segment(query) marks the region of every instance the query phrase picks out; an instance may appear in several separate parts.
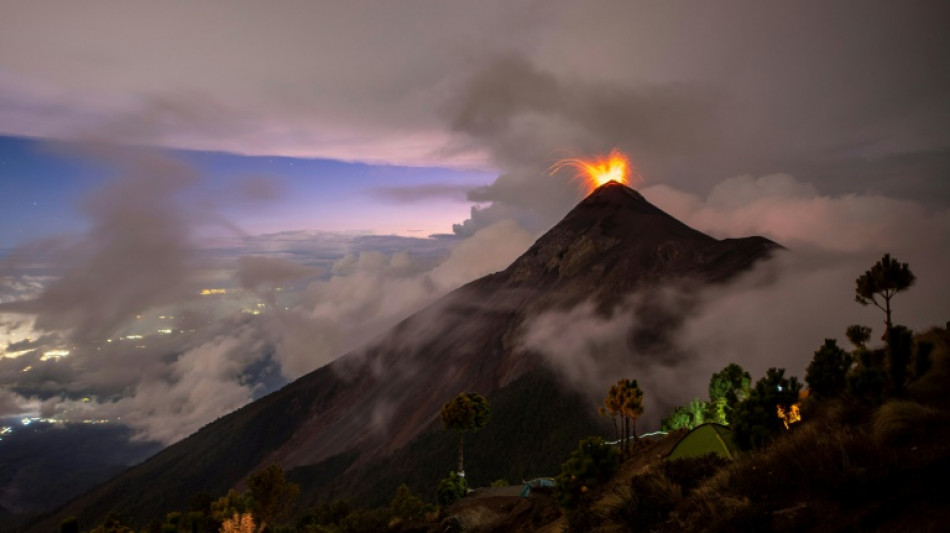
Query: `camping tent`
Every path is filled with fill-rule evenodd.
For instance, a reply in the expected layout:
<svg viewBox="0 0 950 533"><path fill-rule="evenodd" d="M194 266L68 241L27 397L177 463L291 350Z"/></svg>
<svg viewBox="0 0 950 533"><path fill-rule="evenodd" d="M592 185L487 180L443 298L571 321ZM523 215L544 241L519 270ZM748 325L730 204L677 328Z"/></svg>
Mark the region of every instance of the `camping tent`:
<svg viewBox="0 0 950 533"><path fill-rule="evenodd" d="M726 426L714 423L706 423L698 426L682 437L665 459L674 459L686 457L696 457L712 453L716 453L731 460L735 457L736 449L731 436L731 430Z"/></svg>
<svg viewBox="0 0 950 533"><path fill-rule="evenodd" d="M527 497L530 495L532 488L536 488L547 487L553 488L555 485L553 479L549 478L537 478L524 483L521 493L521 497Z"/></svg>

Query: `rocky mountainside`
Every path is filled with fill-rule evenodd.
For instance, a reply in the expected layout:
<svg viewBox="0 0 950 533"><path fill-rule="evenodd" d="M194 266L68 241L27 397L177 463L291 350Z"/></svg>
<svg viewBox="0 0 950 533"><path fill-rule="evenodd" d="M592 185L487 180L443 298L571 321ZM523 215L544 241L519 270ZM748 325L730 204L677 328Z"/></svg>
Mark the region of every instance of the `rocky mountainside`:
<svg viewBox="0 0 950 533"><path fill-rule="evenodd" d="M77 515L89 526L114 509L143 521L168 509L181 507L198 491L221 495L255 470L272 463L302 472L317 465L336 465L308 479L325 479L330 471L337 487L345 486L340 480L376 465L436 427L440 405L461 391L476 391L487 396L502 392L519 378L533 373L543 366L540 356L517 350L520 325L534 313L557 307L568 307L591 297L607 308L632 292L647 290L661 283L718 283L728 279L769 255L779 245L760 237L717 240L683 224L645 200L639 193L614 182L595 190L505 270L467 284L394 327L365 348L346 355L279 390L224 417L69 504L48 521L37 524L32 531L51 531L61 516ZM541 431L556 432L558 415L541 404L520 416L552 421ZM576 445L577 435L563 434L565 451ZM304 487L304 493L320 497L319 487Z"/></svg>

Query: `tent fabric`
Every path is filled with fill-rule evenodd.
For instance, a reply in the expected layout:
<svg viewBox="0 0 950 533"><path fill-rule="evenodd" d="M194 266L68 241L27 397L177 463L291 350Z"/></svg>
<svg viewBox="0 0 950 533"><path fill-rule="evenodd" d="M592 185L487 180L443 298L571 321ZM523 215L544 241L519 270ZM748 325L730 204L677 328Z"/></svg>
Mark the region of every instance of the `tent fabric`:
<svg viewBox="0 0 950 533"><path fill-rule="evenodd" d="M527 497L530 495L532 488L549 487L553 488L555 485L553 479L549 478L537 478L530 481L526 482L523 486L521 493L521 497Z"/></svg>
<svg viewBox="0 0 950 533"><path fill-rule="evenodd" d="M706 423L698 426L682 437L665 459L676 459L686 457L697 457L712 453L716 453L729 459L735 459L736 449L731 436L731 430L726 426L714 423Z"/></svg>

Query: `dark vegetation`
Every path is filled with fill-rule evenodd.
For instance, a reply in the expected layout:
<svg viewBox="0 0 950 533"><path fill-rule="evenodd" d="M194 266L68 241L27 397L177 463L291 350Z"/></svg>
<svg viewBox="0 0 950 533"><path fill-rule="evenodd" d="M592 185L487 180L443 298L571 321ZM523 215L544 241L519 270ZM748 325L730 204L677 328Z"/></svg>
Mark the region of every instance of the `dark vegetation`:
<svg viewBox="0 0 950 533"><path fill-rule="evenodd" d="M755 383L739 365L730 365L710 378L709 399L675 409L663 424L679 426L665 437L636 438L635 423L645 400L635 381L623 378L608 391L601 414L614 419L618 445L579 435L608 433L610 428L595 425L581 398L566 393L552 373L539 370L525 375L486 399L463 394L442 418L446 428L473 431L464 448L472 473L464 477L447 470L456 461L457 435L434 428L391 456L373 461L342 483L339 474L357 463L356 455L339 455L318 465L292 470L288 476L277 466L258 471L247 480L245 492L230 491L216 499L204 492L192 496L188 506L134 530L142 532L243 532L256 531L340 533L379 531L534 531L543 527L579 531L943 531L950 516L943 491L935 491L950 475L950 331L936 327L919 335L891 322L890 298L913 283L909 269L885 256L881 272L872 284L863 278L877 271L873 268L857 280L856 295L870 302L885 290L886 332L882 346L870 342L871 328L855 325L846 330L854 349L849 352L830 339L818 347L806 372L807 395L796 378L774 367ZM735 460L714 454L663 460L696 420L729 422L735 445L744 450ZM562 511L560 517L544 504L544 490L526 499L490 493L469 492L470 487L499 486L498 479L528 479L559 470L554 495ZM93 532L133 532L121 515L113 515ZM532 439L550 424L557 424L556 438ZM61 532L79 532L80 521L62 522ZM900 279L888 286L891 270ZM564 447L565 441L579 442L575 448ZM524 417L525 412L549 414Z"/></svg>
<svg viewBox="0 0 950 533"><path fill-rule="evenodd" d="M731 363L722 370L714 374L710 379L708 390L710 395L708 401L703 401L697 398L683 406L674 407L670 415L661 421L661 430L666 431L681 429L692 429L704 423L711 422L725 425L729 424L733 412L738 403L749 396L751 388L751 375L735 363Z"/></svg>

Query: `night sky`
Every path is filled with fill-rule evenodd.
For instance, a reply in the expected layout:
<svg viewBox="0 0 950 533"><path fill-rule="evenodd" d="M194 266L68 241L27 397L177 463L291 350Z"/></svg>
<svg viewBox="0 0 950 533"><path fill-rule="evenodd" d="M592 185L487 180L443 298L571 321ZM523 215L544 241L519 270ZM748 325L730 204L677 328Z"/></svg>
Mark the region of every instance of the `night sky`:
<svg viewBox="0 0 950 533"><path fill-rule="evenodd" d="M853 304L853 279L887 251L911 265L920 282L898 301L901 321L916 329L950 320L946 274L950 269L950 11L943 2L556 2L403 2L53 3L5 2L0 19L0 351L0 417L120 418L142 439L170 443L279 384L332 360L457 286L504 267L582 198L576 183L548 170L557 159L622 149L642 173L644 197L681 220L718 238L761 234L789 247L789 253L708 302L684 327L682 348L703 350L710 368L737 359L757 376L778 360L799 375L816 347L854 322L880 325L876 311ZM146 337L132 365L118 338L141 334ZM228 298L201 298L204 288L227 288ZM686 382L679 394L690 399L705 386ZM151 339L165 322L181 334Z"/></svg>

